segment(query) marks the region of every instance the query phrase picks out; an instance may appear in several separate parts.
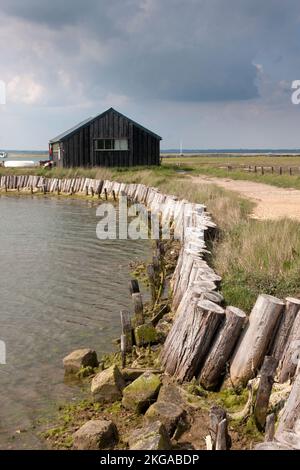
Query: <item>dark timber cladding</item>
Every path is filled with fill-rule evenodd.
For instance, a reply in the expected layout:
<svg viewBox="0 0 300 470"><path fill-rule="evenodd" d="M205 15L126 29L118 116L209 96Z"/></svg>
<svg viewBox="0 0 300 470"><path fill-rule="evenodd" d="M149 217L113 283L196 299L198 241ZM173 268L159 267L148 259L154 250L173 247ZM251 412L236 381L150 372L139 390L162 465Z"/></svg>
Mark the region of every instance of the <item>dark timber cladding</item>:
<svg viewBox="0 0 300 470"><path fill-rule="evenodd" d="M69 167L91 167L95 166L116 167L124 167L142 165L160 165L160 143L161 137L145 128L112 108L93 118L90 118L80 123L76 126L53 139L49 141L49 149L50 155L58 166Z"/></svg>

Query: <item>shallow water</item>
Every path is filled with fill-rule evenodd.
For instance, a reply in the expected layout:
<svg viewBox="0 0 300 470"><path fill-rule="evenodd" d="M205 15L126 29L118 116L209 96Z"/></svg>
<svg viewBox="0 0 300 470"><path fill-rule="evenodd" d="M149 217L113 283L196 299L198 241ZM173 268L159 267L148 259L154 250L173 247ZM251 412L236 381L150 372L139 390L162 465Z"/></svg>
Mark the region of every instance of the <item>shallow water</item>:
<svg viewBox="0 0 300 470"><path fill-rule="evenodd" d="M7 350L7 365L0 365L0 448L40 448L42 444L35 435L33 423L48 411L57 407L57 402L78 396L78 386L65 385L62 364L62 358L73 349L84 347L95 348L99 355L113 350L112 339L120 336L120 308L130 308L131 304L128 288L129 272L129 262L147 257L151 248L146 241L99 241L96 236L96 225L99 220L96 216L96 205L86 201L36 197L12 197L0 196L0 264L1 270L0 293L0 340L5 341Z"/></svg>

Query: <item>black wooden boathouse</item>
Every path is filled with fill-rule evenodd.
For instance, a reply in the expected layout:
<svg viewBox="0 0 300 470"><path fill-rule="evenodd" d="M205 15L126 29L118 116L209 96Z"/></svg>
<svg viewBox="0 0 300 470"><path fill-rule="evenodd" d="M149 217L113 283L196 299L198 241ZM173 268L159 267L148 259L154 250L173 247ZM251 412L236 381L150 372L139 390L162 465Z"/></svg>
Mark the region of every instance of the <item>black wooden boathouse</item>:
<svg viewBox="0 0 300 470"><path fill-rule="evenodd" d="M95 117L90 118L80 123L76 126L61 134L49 142L49 150L50 156L57 166L68 167L91 167L95 166L116 167L126 167L140 165L160 165L160 145L161 137L120 113L112 108Z"/></svg>

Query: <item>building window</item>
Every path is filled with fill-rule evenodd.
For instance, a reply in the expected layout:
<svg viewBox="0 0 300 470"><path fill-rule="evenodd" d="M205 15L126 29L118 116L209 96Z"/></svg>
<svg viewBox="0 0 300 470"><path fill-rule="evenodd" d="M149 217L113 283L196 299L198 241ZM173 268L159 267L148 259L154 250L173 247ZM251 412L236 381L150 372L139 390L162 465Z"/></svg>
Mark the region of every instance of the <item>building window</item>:
<svg viewBox="0 0 300 470"><path fill-rule="evenodd" d="M123 151L127 151L128 149L128 139L96 139L94 145L94 149L97 151L114 150Z"/></svg>

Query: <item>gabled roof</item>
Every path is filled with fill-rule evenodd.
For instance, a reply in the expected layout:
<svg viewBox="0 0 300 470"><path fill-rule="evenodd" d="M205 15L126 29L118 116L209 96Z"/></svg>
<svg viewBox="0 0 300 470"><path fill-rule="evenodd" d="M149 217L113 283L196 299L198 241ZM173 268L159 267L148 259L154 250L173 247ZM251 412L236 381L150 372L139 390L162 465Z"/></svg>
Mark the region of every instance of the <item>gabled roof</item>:
<svg viewBox="0 0 300 470"><path fill-rule="evenodd" d="M162 137L139 124L111 107L112 108L110 108L104 112L96 116L92 117L89 118L77 124L77 125L62 133L56 137L50 140L49 143L56 143L62 141L66 138L69 137L81 128L91 124L91 123L107 114L107 113L112 112L116 113L120 116L124 117L126 119L131 123L142 130L150 134L160 140L162 140Z"/></svg>

